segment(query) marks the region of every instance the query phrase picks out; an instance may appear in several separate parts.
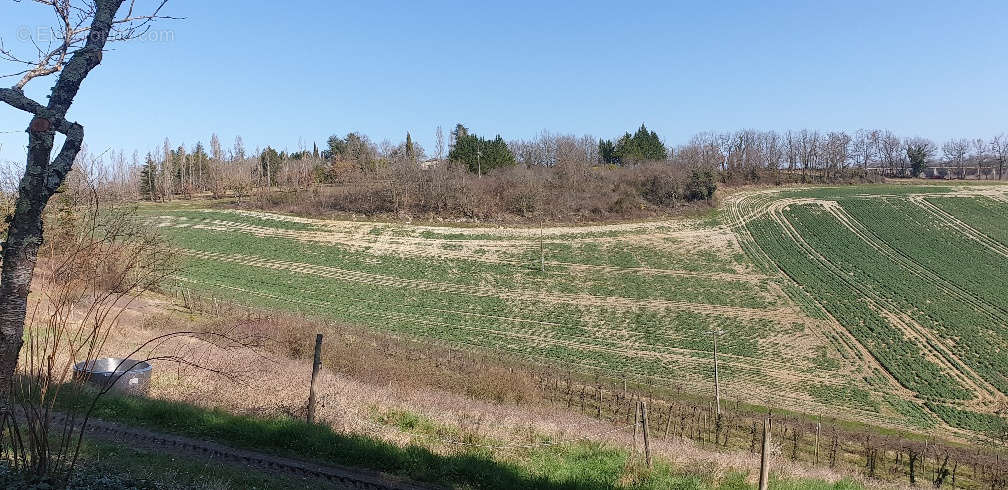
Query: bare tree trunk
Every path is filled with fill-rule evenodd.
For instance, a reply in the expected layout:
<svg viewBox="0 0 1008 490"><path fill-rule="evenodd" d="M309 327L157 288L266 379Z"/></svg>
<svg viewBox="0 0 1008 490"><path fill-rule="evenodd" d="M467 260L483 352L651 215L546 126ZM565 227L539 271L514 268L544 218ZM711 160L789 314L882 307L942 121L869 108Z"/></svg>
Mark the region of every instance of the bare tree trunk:
<svg viewBox="0 0 1008 490"><path fill-rule="evenodd" d="M71 168L83 142L83 126L66 121L65 117L84 79L101 62L103 50L112 27L113 17L124 0L97 0L95 4L95 11L90 33L83 48L77 50L63 68L52 90L47 107L43 106L25 96L20 88L0 89L0 101L34 115L28 129L29 141L25 175L21 180L14 212L10 219L7 239L3 246L3 266L0 272L0 411L8 412L11 384L22 344L28 295L40 245L43 239L43 212L49 200L61 185ZM54 160L50 161L56 131L65 135L66 139L59 153Z"/></svg>

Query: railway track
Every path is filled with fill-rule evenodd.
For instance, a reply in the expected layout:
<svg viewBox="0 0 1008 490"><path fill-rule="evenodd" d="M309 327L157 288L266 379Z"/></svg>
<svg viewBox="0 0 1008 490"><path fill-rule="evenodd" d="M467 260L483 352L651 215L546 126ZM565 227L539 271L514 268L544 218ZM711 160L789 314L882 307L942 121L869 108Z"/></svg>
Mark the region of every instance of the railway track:
<svg viewBox="0 0 1008 490"><path fill-rule="evenodd" d="M370 470L333 465L325 465L236 448L217 443L143 429L91 418L84 431L84 438L113 442L130 448L171 453L176 455L204 460L210 462L235 465L271 473L279 473L305 481L306 485L316 488L350 489L357 490L435 490L443 487L416 484L400 477ZM55 414L51 424L62 427L65 420L65 414Z"/></svg>

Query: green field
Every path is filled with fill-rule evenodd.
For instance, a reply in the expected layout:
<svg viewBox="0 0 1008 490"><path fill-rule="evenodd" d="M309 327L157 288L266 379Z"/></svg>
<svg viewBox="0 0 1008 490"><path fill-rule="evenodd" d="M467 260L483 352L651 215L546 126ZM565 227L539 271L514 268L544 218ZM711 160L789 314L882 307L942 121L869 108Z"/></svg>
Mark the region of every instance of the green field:
<svg viewBox="0 0 1008 490"><path fill-rule="evenodd" d="M174 279L182 287L250 306L292 311L448 344L499 351L585 373L627 377L646 383L709 392L712 379L712 330L720 330L719 355L722 380L733 399L812 412L844 412L853 418L913 429L940 423L978 431L1008 389L1008 275L1002 266L1008 255L1008 186L879 186L785 189L735 193L711 216L649 223L542 229L457 228L319 220L217 208L197 203L147 205L141 212L164 232L185 257L185 269Z"/></svg>

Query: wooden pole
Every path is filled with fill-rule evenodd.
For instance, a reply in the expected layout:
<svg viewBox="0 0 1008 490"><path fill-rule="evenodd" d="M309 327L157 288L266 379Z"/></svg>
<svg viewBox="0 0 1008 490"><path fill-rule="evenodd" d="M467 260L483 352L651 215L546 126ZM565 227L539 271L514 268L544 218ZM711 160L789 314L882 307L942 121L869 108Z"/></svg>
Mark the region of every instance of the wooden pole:
<svg viewBox="0 0 1008 490"><path fill-rule="evenodd" d="M815 441L814 454L814 461L817 466L819 463L819 457L820 453L819 449L820 445L821 420L821 415L820 415L816 425Z"/></svg>
<svg viewBox="0 0 1008 490"><path fill-rule="evenodd" d="M718 332L716 328L713 332L713 346L714 368L715 389L716 395L716 414L719 418L721 414L720 394L719 377L717 354L717 348Z"/></svg>
<svg viewBox="0 0 1008 490"><path fill-rule="evenodd" d="M668 405L668 410L664 432L663 440L668 440L669 435L673 413L672 405Z"/></svg>
<svg viewBox="0 0 1008 490"><path fill-rule="evenodd" d="M321 365L321 349L323 336L321 333L316 336L311 380L307 416L307 420L310 424L315 422L316 404L316 390L317 378Z"/></svg>
<svg viewBox="0 0 1008 490"><path fill-rule="evenodd" d="M760 475L759 484L759 490L768 490L769 476L769 463L770 441L771 420L768 416L764 421L762 450L761 457Z"/></svg>
<svg viewBox="0 0 1008 490"><path fill-rule="evenodd" d="M649 442L649 436L647 404L646 401L641 401L640 405L642 417L642 426L644 445L645 457L647 465L650 469L652 466L652 460Z"/></svg>
<svg viewBox="0 0 1008 490"><path fill-rule="evenodd" d="M544 249L544 235L543 222L541 219L540 224L540 266L541 272L545 272Z"/></svg>
<svg viewBox="0 0 1008 490"><path fill-rule="evenodd" d="M633 454L636 455L637 453L637 436L639 427L640 417L639 403L636 403L634 412L633 449Z"/></svg>

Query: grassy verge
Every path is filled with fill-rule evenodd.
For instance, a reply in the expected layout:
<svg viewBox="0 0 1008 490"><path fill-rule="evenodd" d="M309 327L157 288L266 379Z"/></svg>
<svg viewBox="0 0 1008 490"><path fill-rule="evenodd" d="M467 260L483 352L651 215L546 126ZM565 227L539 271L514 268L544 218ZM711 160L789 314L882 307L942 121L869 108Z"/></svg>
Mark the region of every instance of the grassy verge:
<svg viewBox="0 0 1008 490"><path fill-rule="evenodd" d="M181 403L137 398L107 397L99 403L95 416L107 420L224 443L229 445L287 457L313 460L317 462L353 466L382 471L420 481L460 488L501 489L645 489L672 488L695 489L748 489L746 470L721 472L705 467L683 468L658 460L653 470L644 469L625 449L587 441L512 450L496 451L479 446L500 443L472 434L462 434L418 415L402 412L376 413L374 421L410 435L411 443L401 446L363 435L338 433L327 427L287 418L259 418L236 415L217 410L208 410ZM848 482L834 484L818 481L780 480L773 488L861 488ZM473 445L444 452L434 451L443 436L453 440L462 440ZM542 441L542 436L531 434L530 439Z"/></svg>
<svg viewBox="0 0 1008 490"><path fill-rule="evenodd" d="M250 468L209 463L202 459L176 456L153 451L136 450L101 441L86 440L82 447L77 472L68 489L123 488L142 490L182 489L247 490L263 489L294 490L308 487L323 488L324 482L303 480L259 471ZM9 473L5 467L0 466L0 487L10 489L30 489L55 488L40 482L28 482L17 475Z"/></svg>

